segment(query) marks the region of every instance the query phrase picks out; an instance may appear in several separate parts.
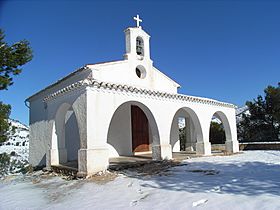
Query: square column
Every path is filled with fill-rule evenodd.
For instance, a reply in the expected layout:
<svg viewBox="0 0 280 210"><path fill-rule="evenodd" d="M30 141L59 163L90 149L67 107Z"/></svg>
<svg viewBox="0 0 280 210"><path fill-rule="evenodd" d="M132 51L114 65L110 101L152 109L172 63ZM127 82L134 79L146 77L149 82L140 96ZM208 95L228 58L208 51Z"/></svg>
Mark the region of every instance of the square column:
<svg viewBox="0 0 280 210"><path fill-rule="evenodd" d="M107 145L107 135L109 122L110 118L108 112L109 109L107 109L100 104L107 104L101 100L101 97L99 101L94 92L88 89L85 94L81 95L74 103L73 106L76 116L80 132L80 148L78 152L78 176L83 177L89 176L105 170L109 167L109 153ZM102 122L100 121L102 118ZM95 106L92 105L95 104Z"/></svg>
<svg viewBox="0 0 280 210"><path fill-rule="evenodd" d="M239 142L237 141L227 141L225 142L226 150L228 153L235 153L239 152Z"/></svg>
<svg viewBox="0 0 280 210"><path fill-rule="evenodd" d="M67 149L65 148L60 148L58 149L50 149L50 154L51 160L50 160L51 165L59 165L61 163L67 163Z"/></svg>
<svg viewBox="0 0 280 210"><path fill-rule="evenodd" d="M160 145L161 149L161 159L164 160L171 160L172 158L172 148L170 144L163 144L165 145Z"/></svg>
<svg viewBox="0 0 280 210"><path fill-rule="evenodd" d="M78 153L78 177L84 177L92 175L98 173L96 172L104 171L108 168L109 164L109 156L107 147L95 147L97 148L87 149L80 149Z"/></svg>
<svg viewBox="0 0 280 210"><path fill-rule="evenodd" d="M211 143L208 141L204 141L206 142L197 142L196 145L196 154L201 155L203 155L208 156L206 155L211 155Z"/></svg>
<svg viewBox="0 0 280 210"><path fill-rule="evenodd" d="M170 144L165 144L163 145L153 145L152 148L152 156L153 160L171 160L172 158L172 149Z"/></svg>

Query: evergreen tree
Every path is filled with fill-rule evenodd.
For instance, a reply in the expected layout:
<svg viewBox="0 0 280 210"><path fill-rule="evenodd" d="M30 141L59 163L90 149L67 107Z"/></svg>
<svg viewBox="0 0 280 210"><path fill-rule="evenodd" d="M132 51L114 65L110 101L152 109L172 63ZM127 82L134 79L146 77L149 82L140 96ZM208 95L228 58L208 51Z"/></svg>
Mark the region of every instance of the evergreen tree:
<svg viewBox="0 0 280 210"><path fill-rule="evenodd" d="M28 41L24 40L17 42L14 44L10 46L4 41L4 37L5 37L4 33L0 28L0 90L3 90L9 88L7 87L13 84L13 80L12 76L14 76L20 74L22 70L20 67L28 62L32 59L32 51L29 45Z"/></svg>
<svg viewBox="0 0 280 210"><path fill-rule="evenodd" d="M184 126L183 128L179 128L179 133L180 147L180 151L185 151L186 149L186 127Z"/></svg>
<svg viewBox="0 0 280 210"><path fill-rule="evenodd" d="M210 138L209 136L211 144L225 144L226 138L224 129L222 124L220 123L215 122L211 122L210 129Z"/></svg>
<svg viewBox="0 0 280 210"><path fill-rule="evenodd" d="M32 51L29 45L28 41L24 40L17 42L10 46L4 41L4 37L5 37L4 33L0 28L0 90L7 90L9 86L13 84L13 76L20 74L22 70L20 67L28 62L32 59ZM11 110L11 106L5 104L0 101L0 142L4 142L7 138L7 132L9 131L10 127L8 120Z"/></svg>
<svg viewBox="0 0 280 210"><path fill-rule="evenodd" d="M244 142L261 141L280 141L280 83L278 83L278 87L268 86L264 91L264 97L260 96L252 101L247 101L246 104L248 106L250 114L243 114L242 116L243 120L238 124L238 131L239 139Z"/></svg>
<svg viewBox="0 0 280 210"><path fill-rule="evenodd" d="M10 114L11 108L11 106L9 105L3 104L1 101L0 104L0 143L5 142L7 139L7 134L10 128L10 125L7 119L8 119Z"/></svg>

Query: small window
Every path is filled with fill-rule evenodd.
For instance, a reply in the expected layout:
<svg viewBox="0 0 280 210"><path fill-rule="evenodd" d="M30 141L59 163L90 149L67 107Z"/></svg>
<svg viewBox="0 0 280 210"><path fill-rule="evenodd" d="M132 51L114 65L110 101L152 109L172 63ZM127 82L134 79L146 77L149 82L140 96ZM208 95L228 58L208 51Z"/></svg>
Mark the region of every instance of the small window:
<svg viewBox="0 0 280 210"><path fill-rule="evenodd" d="M137 37L136 40L136 51L137 55L144 56L144 43L142 38L141 37Z"/></svg>
<svg viewBox="0 0 280 210"><path fill-rule="evenodd" d="M143 79L146 77L146 71L144 67L140 65L138 65L135 70L136 74L138 78Z"/></svg>
<svg viewBox="0 0 280 210"><path fill-rule="evenodd" d="M136 74L140 79L141 77L141 73L140 69L136 68Z"/></svg>

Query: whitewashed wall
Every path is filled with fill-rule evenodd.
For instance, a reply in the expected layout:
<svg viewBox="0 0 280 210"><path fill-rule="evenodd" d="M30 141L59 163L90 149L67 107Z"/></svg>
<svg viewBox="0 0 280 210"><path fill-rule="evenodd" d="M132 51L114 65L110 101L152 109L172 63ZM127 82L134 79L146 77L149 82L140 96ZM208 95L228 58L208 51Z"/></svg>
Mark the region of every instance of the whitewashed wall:
<svg viewBox="0 0 280 210"><path fill-rule="evenodd" d="M109 157L117 157L121 155L126 156L128 156L133 155L132 150L132 146L131 119L131 108L129 103L128 103L119 107L115 112L113 117L112 117L108 131L107 141L109 150Z"/></svg>
<svg viewBox="0 0 280 210"><path fill-rule="evenodd" d="M99 81L111 82L118 84L125 84L130 85L136 87L146 88L148 89L162 91L162 92L177 93L177 89L178 87L176 83L175 83L169 78L160 72L154 67L153 67L151 62L142 61L136 59L132 60L117 61L110 63L99 64L93 65L87 65L92 71L93 78ZM141 64L146 70L146 76L144 79L140 78L136 75L136 67Z"/></svg>
<svg viewBox="0 0 280 210"><path fill-rule="evenodd" d="M178 138L178 123L171 125L178 110L182 109L187 112L186 116L191 120L190 130L197 132L191 132L191 139L196 143L195 147L198 154L211 155L211 146L209 142L209 134L210 124L213 114L217 114L224 124L226 132L226 147L228 151L238 152L238 145L236 132L235 109L208 103L204 100L184 101L164 96L159 96L130 91L125 91L119 88L106 88L90 86L88 82L77 88L64 88L80 80L89 81L88 77L103 82L108 82L147 89L176 94L179 85L155 68L150 58L149 35L139 28L129 28L125 31L126 37L126 49L125 60L92 65L88 65L83 69L75 72L58 82L28 99L30 106L30 164L35 165L50 165L78 158L79 166L79 173L89 174L107 169L109 157L120 155L131 155L131 134L130 105L137 105L144 111L149 121L153 155L153 159L172 159L172 150ZM135 40L138 35L144 40L145 52L143 57L136 54ZM138 65L145 72L140 79L137 75L135 70ZM44 97L57 91L57 93L43 102ZM64 126L66 118L66 128Z"/></svg>

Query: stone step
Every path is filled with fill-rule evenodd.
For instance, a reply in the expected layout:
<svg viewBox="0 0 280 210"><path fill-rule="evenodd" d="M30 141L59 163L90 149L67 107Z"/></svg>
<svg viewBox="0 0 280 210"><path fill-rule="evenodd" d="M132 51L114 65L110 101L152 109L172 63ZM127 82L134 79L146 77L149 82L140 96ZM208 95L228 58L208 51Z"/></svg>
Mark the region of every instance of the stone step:
<svg viewBox="0 0 280 210"><path fill-rule="evenodd" d="M51 166L51 168L53 172L67 176L69 176L75 178L77 177L78 169L76 168L71 167L62 165L59 165L55 166Z"/></svg>

